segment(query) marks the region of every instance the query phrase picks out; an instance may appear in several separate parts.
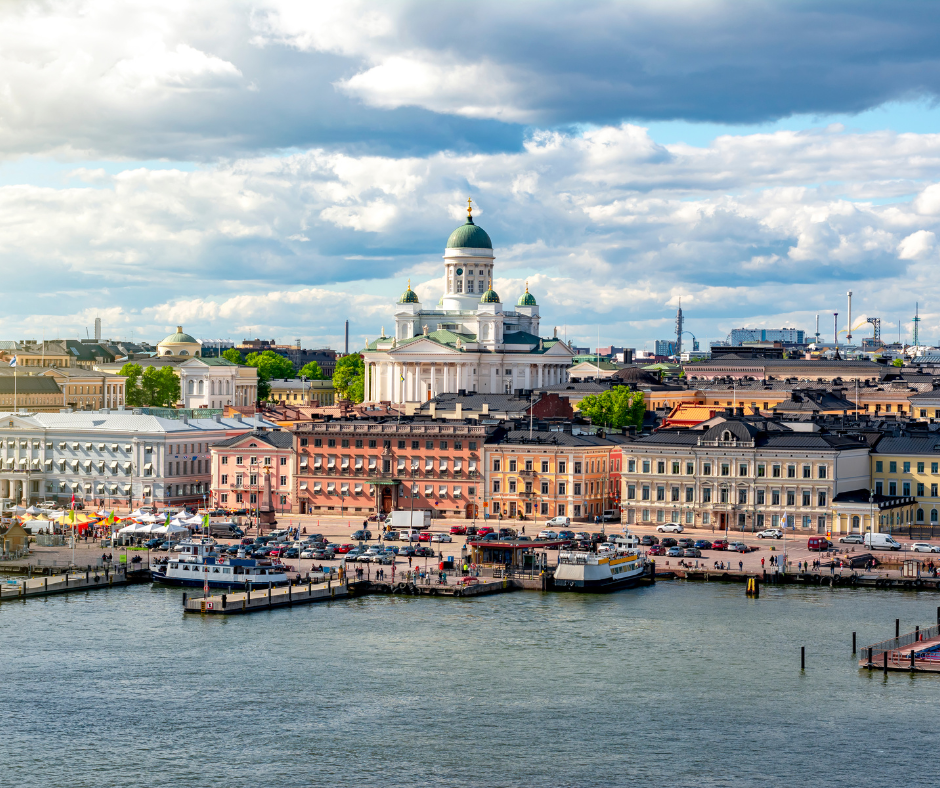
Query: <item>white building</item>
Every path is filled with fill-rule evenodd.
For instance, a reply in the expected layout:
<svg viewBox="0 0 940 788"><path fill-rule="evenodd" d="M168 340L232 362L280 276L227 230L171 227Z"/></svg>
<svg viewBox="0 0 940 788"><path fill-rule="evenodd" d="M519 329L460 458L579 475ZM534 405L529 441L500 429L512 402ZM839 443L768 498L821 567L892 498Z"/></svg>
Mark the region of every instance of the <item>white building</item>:
<svg viewBox="0 0 940 788"><path fill-rule="evenodd" d="M500 296L492 289L494 258L491 240L483 229L474 224L468 208L468 221L451 234L444 253L445 291L436 308L424 308L410 285L399 301L395 317L395 331L392 337L383 336L370 343L364 353L366 369L365 401L423 402L443 392L505 393L563 383L574 352L558 337L539 338L539 311L535 298L526 288L512 311L505 310Z"/></svg>
<svg viewBox="0 0 940 788"><path fill-rule="evenodd" d="M216 417L207 419L167 418L140 414L130 410L103 410L94 412L26 413L0 413L0 498L18 504L50 500L68 503L72 497L91 506L96 500L107 506L152 503L164 505L201 502L209 494L211 445L257 428L276 429L274 424L258 418Z"/></svg>

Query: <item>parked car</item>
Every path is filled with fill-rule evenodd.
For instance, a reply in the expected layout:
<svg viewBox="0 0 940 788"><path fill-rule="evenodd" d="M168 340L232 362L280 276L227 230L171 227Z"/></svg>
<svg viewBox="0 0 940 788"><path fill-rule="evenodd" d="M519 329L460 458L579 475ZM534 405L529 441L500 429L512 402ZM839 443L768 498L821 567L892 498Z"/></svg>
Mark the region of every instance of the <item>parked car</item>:
<svg viewBox="0 0 940 788"><path fill-rule="evenodd" d="M700 539L695 542L694 547L701 550L705 550L712 549L712 543L709 541L704 539Z"/></svg>
<svg viewBox="0 0 940 788"><path fill-rule="evenodd" d="M531 542L533 541L532 537L523 535L516 537L516 541L519 542ZM590 542L589 545L591 544Z"/></svg>
<svg viewBox="0 0 940 788"><path fill-rule="evenodd" d="M302 559L314 559L318 557L317 554L325 552L317 548L311 547L306 549L301 552L299 557Z"/></svg>
<svg viewBox="0 0 940 788"><path fill-rule="evenodd" d="M910 549L914 552L926 552L931 553L936 552L940 552L940 548L934 546L928 543L919 542L912 544Z"/></svg>
<svg viewBox="0 0 940 788"><path fill-rule="evenodd" d="M863 536L860 534L850 534L839 538L839 543L848 544L863 544L864 542Z"/></svg>
<svg viewBox="0 0 940 788"><path fill-rule="evenodd" d="M396 530L389 530L384 532L383 536L384 540L389 541L394 541L400 539L400 532Z"/></svg>
<svg viewBox="0 0 940 788"><path fill-rule="evenodd" d="M500 540L496 533L491 532L476 538L475 541L480 542L485 542L492 541L494 542Z"/></svg>
<svg viewBox="0 0 940 788"><path fill-rule="evenodd" d="M664 537L660 543L662 547L667 549L673 547L677 546L677 540L670 537Z"/></svg>
<svg viewBox="0 0 940 788"><path fill-rule="evenodd" d="M566 527L570 525L570 518L563 516L557 516L548 520L545 524L545 528L550 529L556 527Z"/></svg>
<svg viewBox="0 0 940 788"><path fill-rule="evenodd" d="M560 530L558 533L558 538L566 540L574 540L576 537L574 532L569 530Z"/></svg>
<svg viewBox="0 0 940 788"><path fill-rule="evenodd" d="M595 543L598 543L606 541L607 537L606 533L600 532L593 532L590 536L590 540Z"/></svg>
<svg viewBox="0 0 940 788"><path fill-rule="evenodd" d="M728 541L724 539L720 539L713 541L711 549L716 550L728 550Z"/></svg>
<svg viewBox="0 0 940 788"><path fill-rule="evenodd" d="M338 554L347 554L354 549L354 545L350 544L342 544L334 551Z"/></svg>
<svg viewBox="0 0 940 788"><path fill-rule="evenodd" d="M647 551L647 555L652 556L660 556L665 554L665 549L660 545L654 545Z"/></svg>
<svg viewBox="0 0 940 788"><path fill-rule="evenodd" d="M450 534L455 535L464 535L467 533L467 529L465 526L455 525L450 528Z"/></svg>
<svg viewBox="0 0 940 788"><path fill-rule="evenodd" d="M500 528L498 532L499 539L506 539L515 538L517 534L516 530L511 528Z"/></svg>
<svg viewBox="0 0 940 788"><path fill-rule="evenodd" d="M370 530L361 529L354 532L351 537L355 540L363 540L367 541L372 539L372 535Z"/></svg>
<svg viewBox="0 0 940 788"><path fill-rule="evenodd" d="M727 550L735 552L742 553L749 552L746 544L739 542L734 542L729 544Z"/></svg>
<svg viewBox="0 0 940 788"><path fill-rule="evenodd" d="M757 538L763 539L766 538L781 539L783 536L783 532L779 529L773 528L769 528L757 533Z"/></svg>
<svg viewBox="0 0 940 788"><path fill-rule="evenodd" d="M402 557L414 556L416 553L416 549L406 545L406 546L398 548L397 554Z"/></svg>
<svg viewBox="0 0 940 788"><path fill-rule="evenodd" d="M659 544L659 538L655 536L647 534L640 537L640 544L644 546L650 546Z"/></svg>
<svg viewBox="0 0 940 788"><path fill-rule="evenodd" d="M548 529L544 529L538 533L537 538L541 540L554 540L558 538L558 533L552 530Z"/></svg>
<svg viewBox="0 0 940 788"><path fill-rule="evenodd" d="M477 535L478 531L477 526L472 525L466 527L465 533L469 536L473 536Z"/></svg>
<svg viewBox="0 0 940 788"><path fill-rule="evenodd" d="M694 540L689 538L683 538L678 540L677 545L678 546L684 549L693 548L695 544Z"/></svg>
<svg viewBox="0 0 940 788"><path fill-rule="evenodd" d="M574 534L574 538L580 541L586 541L591 542L591 537L589 533L582 531Z"/></svg>
<svg viewBox="0 0 940 788"><path fill-rule="evenodd" d="M818 552L829 550L831 546L831 542L824 536L812 536L808 538L807 545L807 549L811 551L820 551Z"/></svg>
<svg viewBox="0 0 940 788"><path fill-rule="evenodd" d="M684 531L684 527L678 523L666 523L660 525L656 527L657 532L667 532L680 533Z"/></svg>
<svg viewBox="0 0 940 788"><path fill-rule="evenodd" d="M420 533L418 541L421 542L428 542L432 541L432 534L426 531Z"/></svg>
<svg viewBox="0 0 940 788"><path fill-rule="evenodd" d="M690 548L686 548L683 552L683 557L690 558L701 558L702 554L700 550L696 548L692 547Z"/></svg>
<svg viewBox="0 0 940 788"><path fill-rule="evenodd" d="M683 553L683 549L677 547L670 547L666 552L666 557L682 557Z"/></svg>
<svg viewBox="0 0 940 788"><path fill-rule="evenodd" d="M487 526L482 526L484 527L479 527L476 531L475 535L479 536L483 536L489 533L494 533L494 528Z"/></svg>
<svg viewBox="0 0 940 788"><path fill-rule="evenodd" d="M299 548L295 547L290 547L282 552L281 557L289 559L294 558L298 558L300 554Z"/></svg>
<svg viewBox="0 0 940 788"><path fill-rule="evenodd" d="M446 533L434 533L431 537L431 542L442 543L448 543L453 541L452 537Z"/></svg>
<svg viewBox="0 0 940 788"><path fill-rule="evenodd" d="M436 555L433 549L425 546L421 546L415 549L415 556L420 557L432 557Z"/></svg>
<svg viewBox="0 0 940 788"><path fill-rule="evenodd" d="M601 518L603 522L619 522L621 519L621 514L619 510L615 509L609 509L603 511Z"/></svg>
<svg viewBox="0 0 940 788"><path fill-rule="evenodd" d="M164 540L163 538L154 538L147 541L144 545L149 549L154 550L158 548L160 544L162 544Z"/></svg>

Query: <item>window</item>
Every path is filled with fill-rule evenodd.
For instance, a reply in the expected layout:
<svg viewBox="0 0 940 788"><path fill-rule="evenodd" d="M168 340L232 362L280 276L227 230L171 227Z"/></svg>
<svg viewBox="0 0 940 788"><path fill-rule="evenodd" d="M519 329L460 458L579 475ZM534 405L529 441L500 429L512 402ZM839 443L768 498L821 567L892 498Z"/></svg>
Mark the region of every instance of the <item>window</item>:
<svg viewBox="0 0 940 788"><path fill-rule="evenodd" d="M368 448L377 448L377 441L374 439L370 439L368 442Z"/></svg>
<svg viewBox="0 0 940 788"><path fill-rule="evenodd" d="M447 450L448 448L448 441L444 440L442 440L439 445L441 450Z"/></svg>
<svg viewBox="0 0 940 788"><path fill-rule="evenodd" d="M747 504L748 494L747 489L739 489L738 494L738 504L741 505Z"/></svg>
<svg viewBox="0 0 940 788"><path fill-rule="evenodd" d="M817 497L817 507L825 507L827 504L827 491L819 491Z"/></svg>
<svg viewBox="0 0 940 788"><path fill-rule="evenodd" d="M730 465L727 463L722 463L720 467L720 476L730 476Z"/></svg>
<svg viewBox="0 0 940 788"><path fill-rule="evenodd" d="M710 523L710 513L705 511L702 515L702 521L703 525L709 525Z"/></svg>
<svg viewBox="0 0 940 788"><path fill-rule="evenodd" d="M581 474L582 472L582 462L578 461L577 461L575 462L574 463L574 471L572 471L576 474Z"/></svg>
<svg viewBox="0 0 940 788"><path fill-rule="evenodd" d="M875 468L876 472L880 473L883 472L883 461L879 460L876 460L875 464Z"/></svg>
<svg viewBox="0 0 940 788"><path fill-rule="evenodd" d="M498 458L494 458L493 461L493 471L496 472L500 472L501 468L501 460Z"/></svg>
<svg viewBox="0 0 940 788"><path fill-rule="evenodd" d="M541 472L544 473L548 473L549 471L549 462L543 460L541 463Z"/></svg>
<svg viewBox="0 0 940 788"><path fill-rule="evenodd" d="M327 446L330 447L336 447L336 440L331 438L327 440Z"/></svg>
<svg viewBox="0 0 940 788"><path fill-rule="evenodd" d="M646 474L650 473L651 464L649 460L643 460L642 465L642 473Z"/></svg>
<svg viewBox="0 0 940 788"><path fill-rule="evenodd" d="M781 466L778 464L774 464L772 467L772 478L781 478Z"/></svg>
<svg viewBox="0 0 940 788"><path fill-rule="evenodd" d="M673 502L679 502L680 498L680 490L678 486L672 486L670 493L671 493L670 500Z"/></svg>
<svg viewBox="0 0 940 788"><path fill-rule="evenodd" d="M660 510L656 512L657 518L657 522L661 522L660 523L664 522L664 511Z"/></svg>
<svg viewBox="0 0 940 788"><path fill-rule="evenodd" d="M650 487L645 485L642 488L642 500L646 501L650 501Z"/></svg>
<svg viewBox="0 0 940 788"><path fill-rule="evenodd" d="M765 477L765 465L760 463L757 467L757 478L761 478Z"/></svg>
<svg viewBox="0 0 940 788"><path fill-rule="evenodd" d="M897 496L897 482L892 479L889 483L889 495L893 496Z"/></svg>
<svg viewBox="0 0 940 788"><path fill-rule="evenodd" d="M564 461L559 461L558 464L558 473L562 474L566 473L566 462Z"/></svg>
<svg viewBox="0 0 940 788"><path fill-rule="evenodd" d="M787 478L796 478L796 465L787 465Z"/></svg>
<svg viewBox="0 0 940 788"><path fill-rule="evenodd" d="M220 462L223 466L228 464L228 457L226 456L222 456Z"/></svg>
<svg viewBox="0 0 940 788"><path fill-rule="evenodd" d="M811 505L811 495L810 491L802 491L802 506L807 507Z"/></svg>
<svg viewBox="0 0 940 788"><path fill-rule="evenodd" d="M463 448L462 441L455 441L454 444L454 449L457 450L462 450ZM457 489L461 489L459 488L454 488Z"/></svg>
<svg viewBox="0 0 940 788"><path fill-rule="evenodd" d="M562 482L561 481L558 485L558 495L566 495L566 483Z"/></svg>
<svg viewBox="0 0 940 788"><path fill-rule="evenodd" d="M627 485L627 496L626 496L628 500L634 500L636 496L636 486L632 484Z"/></svg>
<svg viewBox="0 0 940 788"><path fill-rule="evenodd" d="M685 500L688 504L694 502L694 488L688 485L685 489Z"/></svg>
<svg viewBox="0 0 940 788"><path fill-rule="evenodd" d="M738 475L745 478L748 474L748 468L747 464L739 464L739 470Z"/></svg>
<svg viewBox="0 0 940 788"><path fill-rule="evenodd" d="M540 491L542 495L549 495L549 482L543 480L540 485Z"/></svg>
<svg viewBox="0 0 940 788"><path fill-rule="evenodd" d="M786 505L789 507L793 507L795 504L795 491L787 491L786 496Z"/></svg>
<svg viewBox="0 0 940 788"><path fill-rule="evenodd" d="M341 447L344 448L349 448L349 439L342 439L341 442Z"/></svg>
<svg viewBox="0 0 940 788"><path fill-rule="evenodd" d="M719 487L719 502L724 504L729 502L729 489L726 487Z"/></svg>
<svg viewBox="0 0 940 788"><path fill-rule="evenodd" d="M401 450L406 448L406 441L402 440L398 440L397 443L397 448Z"/></svg>
<svg viewBox="0 0 940 788"><path fill-rule="evenodd" d="M711 467L711 462L707 462L703 464L703 475L711 475L712 472Z"/></svg>
<svg viewBox="0 0 940 788"><path fill-rule="evenodd" d="M220 483L224 485L228 483L228 478L227 474L222 474L220 477Z"/></svg>
<svg viewBox="0 0 940 788"><path fill-rule="evenodd" d="M475 441L470 441L469 444L469 451L476 451L477 449L477 442Z"/></svg>
<svg viewBox="0 0 940 788"><path fill-rule="evenodd" d="M916 488L916 495L922 498L925 494L925 485L922 483L917 483Z"/></svg>
<svg viewBox="0 0 940 788"><path fill-rule="evenodd" d="M235 460L235 464L238 465L242 465L243 463L243 457L239 456L237 456Z"/></svg>
<svg viewBox="0 0 940 788"><path fill-rule="evenodd" d="M895 461L889 461L889 472L892 473L897 473L897 462Z"/></svg>
<svg viewBox="0 0 940 788"><path fill-rule="evenodd" d="M581 495L581 491L582 487L581 483L575 483L574 486L574 495Z"/></svg>
<svg viewBox="0 0 940 788"><path fill-rule="evenodd" d="M923 462L918 462L917 465L917 473L924 473L925 471L925 463Z"/></svg>
<svg viewBox="0 0 940 788"><path fill-rule="evenodd" d="M765 490L756 490L756 505L765 505Z"/></svg>
<svg viewBox="0 0 940 788"><path fill-rule="evenodd" d="M425 448L428 450L433 450L434 446L434 442L430 440L425 442Z"/></svg>
<svg viewBox="0 0 940 788"><path fill-rule="evenodd" d="M514 458L509 460L509 465L508 470L511 472L516 472L517 470L517 462Z"/></svg>
<svg viewBox="0 0 940 788"><path fill-rule="evenodd" d="M657 486L656 491L656 501L665 501L665 486Z"/></svg>
<svg viewBox="0 0 940 788"><path fill-rule="evenodd" d="M780 506L780 490L771 490L771 506Z"/></svg>
<svg viewBox="0 0 940 788"><path fill-rule="evenodd" d="M903 461L903 473L910 473L911 469L911 464L909 461L905 461L904 463Z"/></svg>
<svg viewBox="0 0 940 788"><path fill-rule="evenodd" d="M910 496L911 492L911 483L908 481L904 481L902 484L902 494L905 496Z"/></svg>
<svg viewBox="0 0 940 788"><path fill-rule="evenodd" d="M802 478L807 479L811 478L811 465L802 465L802 474L803 474Z"/></svg>
<svg viewBox="0 0 940 788"><path fill-rule="evenodd" d="M501 483L499 479L493 480L492 489L493 493L500 493L501 489Z"/></svg>
<svg viewBox="0 0 940 788"><path fill-rule="evenodd" d="M880 495L881 494L883 493L883 481L881 480L876 480L875 485L875 489L876 493Z"/></svg>
<svg viewBox="0 0 940 788"><path fill-rule="evenodd" d="M680 473L680 462L678 461L673 461L672 464L672 474L677 475Z"/></svg>
<svg viewBox="0 0 940 788"><path fill-rule="evenodd" d="M516 493L516 480L511 478L508 482L509 492L510 493Z"/></svg>
<svg viewBox="0 0 940 788"><path fill-rule="evenodd" d="M937 523L938 519L938 510L936 509L932 509L930 513L930 521L932 524Z"/></svg>
<svg viewBox="0 0 940 788"><path fill-rule="evenodd" d="M657 474L665 474L665 461L657 461Z"/></svg>

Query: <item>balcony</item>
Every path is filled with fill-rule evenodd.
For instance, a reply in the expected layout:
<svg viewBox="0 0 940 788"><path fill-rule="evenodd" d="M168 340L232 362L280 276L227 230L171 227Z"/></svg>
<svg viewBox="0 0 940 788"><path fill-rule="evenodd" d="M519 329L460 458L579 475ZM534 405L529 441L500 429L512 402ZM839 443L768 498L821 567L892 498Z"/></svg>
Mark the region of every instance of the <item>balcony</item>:
<svg viewBox="0 0 940 788"><path fill-rule="evenodd" d="M522 470L517 473L523 477L534 477L537 473L533 470Z"/></svg>
<svg viewBox="0 0 940 788"><path fill-rule="evenodd" d="M537 494L533 491L519 491L518 496L522 498L529 499L534 498Z"/></svg>

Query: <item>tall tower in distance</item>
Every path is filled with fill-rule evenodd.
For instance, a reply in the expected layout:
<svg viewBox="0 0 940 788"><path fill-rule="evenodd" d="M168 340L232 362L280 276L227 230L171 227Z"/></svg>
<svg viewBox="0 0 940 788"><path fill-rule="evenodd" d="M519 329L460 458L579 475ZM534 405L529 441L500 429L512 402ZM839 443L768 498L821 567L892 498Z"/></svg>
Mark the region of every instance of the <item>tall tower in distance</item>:
<svg viewBox="0 0 940 788"><path fill-rule="evenodd" d="M919 324L920 320L919 315L919 304L915 302L915 315L913 319L913 335L912 342L915 347L919 346Z"/></svg>
<svg viewBox="0 0 940 788"><path fill-rule="evenodd" d="M101 338L101 321L100 317L96 317L94 324L94 337L96 342L100 342Z"/></svg>
<svg viewBox="0 0 940 788"><path fill-rule="evenodd" d="M847 345L851 345L852 335L852 291L847 291L848 305L847 339Z"/></svg>
<svg viewBox="0 0 940 788"><path fill-rule="evenodd" d="M676 316L676 357L678 359L682 351L682 337L684 325L684 319L681 307L681 297L679 300L679 305Z"/></svg>

